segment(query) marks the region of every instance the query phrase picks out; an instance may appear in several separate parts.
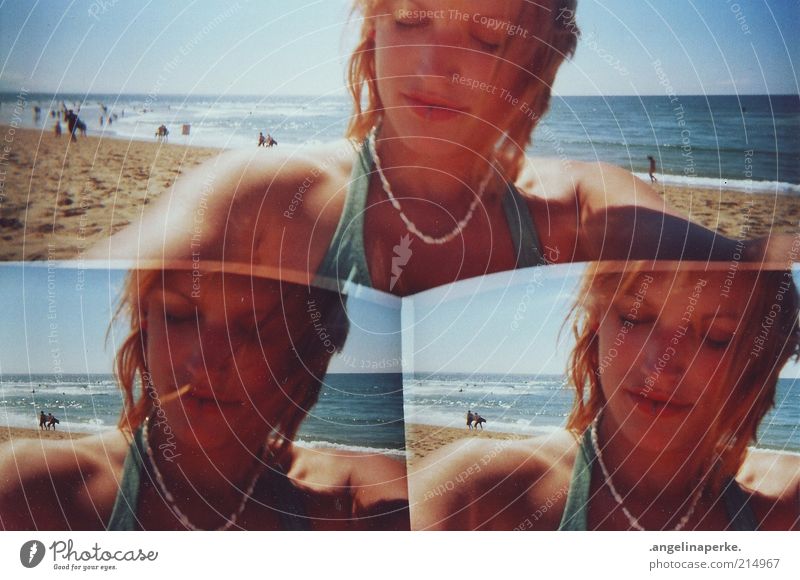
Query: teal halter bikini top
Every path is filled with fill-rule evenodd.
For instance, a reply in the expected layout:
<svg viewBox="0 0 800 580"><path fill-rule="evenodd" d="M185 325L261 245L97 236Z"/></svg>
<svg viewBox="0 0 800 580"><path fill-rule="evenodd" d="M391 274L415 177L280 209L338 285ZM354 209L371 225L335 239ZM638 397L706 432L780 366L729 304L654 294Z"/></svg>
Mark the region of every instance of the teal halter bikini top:
<svg viewBox="0 0 800 580"><path fill-rule="evenodd" d="M591 440L590 430L588 428L581 439L574 465L566 503L563 515L558 529L570 531L586 531L588 527L588 512L590 497L592 470L596 457ZM725 484L722 495L730 523L728 530L741 531L752 531L758 528L755 517L744 493L734 479L730 478Z"/></svg>
<svg viewBox="0 0 800 580"><path fill-rule="evenodd" d="M142 431L140 427L135 433L125 460L119 489L109 522L106 529L112 531L130 531L140 529L137 513L142 474L146 458L142 438ZM304 505L298 491L291 483L284 473L273 468L276 477L270 478L270 482L279 501L281 528L285 530L310 530L309 521L305 513Z"/></svg>
<svg viewBox="0 0 800 580"><path fill-rule="evenodd" d="M361 147L356 161L353 166L350 183L343 209L335 234L316 275L315 284L326 286L333 280L341 284L346 281L368 287L373 287L366 258L364 243L364 218L371 174L373 170L373 162L366 139ZM509 230L516 253L516 268L525 268L547 264L540 251L540 243L535 227L525 200L513 184L508 183L502 204Z"/></svg>

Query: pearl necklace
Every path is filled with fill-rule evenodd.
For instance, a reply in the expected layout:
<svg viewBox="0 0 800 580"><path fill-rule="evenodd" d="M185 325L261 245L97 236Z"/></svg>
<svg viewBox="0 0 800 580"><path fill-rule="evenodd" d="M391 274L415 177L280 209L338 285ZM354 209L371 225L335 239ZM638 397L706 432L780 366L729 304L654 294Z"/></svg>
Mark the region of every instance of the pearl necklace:
<svg viewBox="0 0 800 580"><path fill-rule="evenodd" d="M647 531L623 504L623 498L618 492L608 471L603 461L602 454L598 443L597 426L599 419L599 415L592 423L590 432L593 449L604 478L604 482L609 489L614 499L619 506L626 517L631 527L639 531ZM697 486L687 511L672 531L679 531L683 529L694 513L705 486Z"/></svg>
<svg viewBox="0 0 800 580"><path fill-rule="evenodd" d="M149 441L149 418L144 421L142 437L144 447L161 493L166 500L171 512L178 518L184 527L193 531L203 531L203 528L199 528L193 524L178 506L173 495L169 491L166 486L163 476L157 466L154 457ZM263 472L263 465L257 468L238 507L227 519L226 523L218 527L214 531L226 531L233 527L242 513L255 488L257 482ZM263 457L263 452L259 457Z"/></svg>
<svg viewBox="0 0 800 580"><path fill-rule="evenodd" d="M374 126L370 132L368 138L368 146L383 188L393 206L398 212L408 231L428 245L441 245L450 241L463 232L463 230L471 220L478 205L490 180L494 167L490 167L486 176L479 185L478 190L464 218L458 222L452 231L440 237L433 237L423 233L418 228L405 214L399 202L394 195L391 186L383 172L381 162L377 152L376 143L376 137L379 126Z"/></svg>

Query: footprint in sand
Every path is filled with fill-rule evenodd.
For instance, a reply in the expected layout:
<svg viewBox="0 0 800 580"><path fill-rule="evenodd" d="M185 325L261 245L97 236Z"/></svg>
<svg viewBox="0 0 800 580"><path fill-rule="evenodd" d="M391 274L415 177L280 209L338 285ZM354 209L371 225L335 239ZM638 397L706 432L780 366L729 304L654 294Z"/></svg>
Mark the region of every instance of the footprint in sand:
<svg viewBox="0 0 800 580"><path fill-rule="evenodd" d="M42 224L35 230L40 233L49 233L58 231L63 230L65 226L60 223L53 224Z"/></svg>
<svg viewBox="0 0 800 580"><path fill-rule="evenodd" d="M62 215L65 217L72 217L81 215L85 214L85 209L81 208L73 208L62 211Z"/></svg>

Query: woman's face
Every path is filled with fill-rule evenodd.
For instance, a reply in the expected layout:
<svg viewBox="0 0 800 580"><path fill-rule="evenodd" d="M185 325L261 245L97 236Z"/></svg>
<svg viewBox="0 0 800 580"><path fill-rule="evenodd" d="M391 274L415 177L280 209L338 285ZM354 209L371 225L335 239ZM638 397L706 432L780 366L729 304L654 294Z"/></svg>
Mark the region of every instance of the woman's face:
<svg viewBox="0 0 800 580"><path fill-rule="evenodd" d="M626 292L617 291L609 306L603 305L597 334L599 353L599 377L606 402L604 416L632 444L655 451L665 449L692 449L708 435L716 414L732 391L732 385L726 384L726 374L732 361L740 359L748 353L734 353L730 347L735 334L744 331L740 326L743 307L748 297L745 273L739 273L739 280L726 296L722 291L723 274L698 271L675 274L649 273L640 275Z"/></svg>
<svg viewBox="0 0 800 580"><path fill-rule="evenodd" d="M285 320L292 319L284 311L277 283L243 276L208 274L198 276L189 270L165 273L163 285L157 283L144 302L147 327L147 362L152 384L158 396L154 403L163 407L170 428L178 439L212 447L226 444L232 438L247 439L254 436L263 439L289 402L282 388L292 366L291 343ZM186 384L190 386L187 392L178 398L173 395Z"/></svg>
<svg viewBox="0 0 800 580"><path fill-rule="evenodd" d="M500 57L503 47L516 35L532 36L535 31L524 31L517 22L523 0L484 1L474 0L390 0L385 3L375 24L376 68L379 95L386 110L384 122L393 134L404 136L420 136L450 140L461 144L485 147L487 138L494 142L499 136L499 130L490 129L499 123L517 95L511 94L514 82L520 73L518 68Z"/></svg>

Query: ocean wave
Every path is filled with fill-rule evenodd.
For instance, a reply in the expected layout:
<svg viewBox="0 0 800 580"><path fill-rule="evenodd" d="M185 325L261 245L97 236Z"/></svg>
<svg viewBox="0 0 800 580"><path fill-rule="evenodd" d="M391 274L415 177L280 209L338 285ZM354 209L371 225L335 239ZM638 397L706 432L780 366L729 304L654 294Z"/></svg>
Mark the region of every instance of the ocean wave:
<svg viewBox="0 0 800 580"><path fill-rule="evenodd" d="M751 180L727 179L655 173L660 183L667 185L673 185L685 187L696 187L710 189L732 190L757 194L770 194L794 196L800 194L800 185L783 182ZM645 181L649 181L649 175L645 173L635 173L636 176Z"/></svg>
<svg viewBox="0 0 800 580"><path fill-rule="evenodd" d="M300 439L294 443L300 447L310 449L328 449L369 454L375 454L386 455L400 459L406 458L406 450L355 445L329 442L330 441L312 440L307 441Z"/></svg>
<svg viewBox="0 0 800 580"><path fill-rule="evenodd" d="M67 420L62 417L58 417L60 422L57 426L57 430L74 433L87 433L94 434L110 430L116 428L116 423L108 423L99 418L93 418L82 421L75 421ZM0 412L0 422L3 426L33 429L39 428L37 415L4 410Z"/></svg>
<svg viewBox="0 0 800 580"><path fill-rule="evenodd" d="M439 381L435 382L416 382L406 386L406 394L415 397L442 397L446 396L475 397L483 398L487 396L504 397L520 397L526 395L539 395L551 391L555 392L563 390L560 384L549 381L545 381L529 383L481 383Z"/></svg>
<svg viewBox="0 0 800 580"><path fill-rule="evenodd" d="M564 418L551 415L539 415L537 420L518 418L497 418L489 417L485 426L486 430L527 435L539 435L563 428ZM466 421L465 412L456 414L443 409L434 409L413 405L405 405L406 423L411 424L415 423L443 427L460 428L466 428Z"/></svg>

